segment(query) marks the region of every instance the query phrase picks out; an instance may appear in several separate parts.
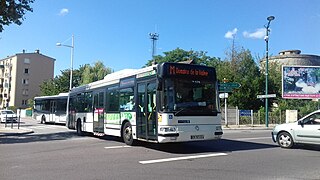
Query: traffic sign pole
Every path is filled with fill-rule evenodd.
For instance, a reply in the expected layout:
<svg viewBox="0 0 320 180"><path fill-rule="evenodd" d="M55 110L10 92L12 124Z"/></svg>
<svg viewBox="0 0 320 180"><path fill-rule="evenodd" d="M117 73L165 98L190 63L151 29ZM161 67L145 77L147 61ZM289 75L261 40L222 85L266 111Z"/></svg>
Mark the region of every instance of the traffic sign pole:
<svg viewBox="0 0 320 180"><path fill-rule="evenodd" d="M224 94L225 111L225 124L228 128L228 114L227 109L228 111L227 106L227 97L226 99L225 95L227 92L231 92L235 89L240 87L241 85L239 83L229 82L228 81L225 77L223 81L225 83L219 83L219 92L223 92Z"/></svg>

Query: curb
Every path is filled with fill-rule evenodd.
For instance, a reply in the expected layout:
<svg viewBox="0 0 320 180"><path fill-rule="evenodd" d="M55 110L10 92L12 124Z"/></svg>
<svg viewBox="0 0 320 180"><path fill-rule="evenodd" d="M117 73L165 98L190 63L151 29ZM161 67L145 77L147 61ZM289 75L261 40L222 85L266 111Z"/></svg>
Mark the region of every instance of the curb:
<svg viewBox="0 0 320 180"><path fill-rule="evenodd" d="M0 137L2 136L6 136L21 135L29 134L35 132L31 129L21 128L20 129L14 128L16 129L6 128L0 128Z"/></svg>

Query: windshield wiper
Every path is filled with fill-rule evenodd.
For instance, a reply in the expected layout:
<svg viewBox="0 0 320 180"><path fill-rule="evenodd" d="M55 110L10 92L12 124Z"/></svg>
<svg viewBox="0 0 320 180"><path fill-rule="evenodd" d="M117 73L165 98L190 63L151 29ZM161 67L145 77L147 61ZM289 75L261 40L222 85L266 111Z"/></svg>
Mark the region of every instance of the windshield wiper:
<svg viewBox="0 0 320 180"><path fill-rule="evenodd" d="M188 108L182 108L178 111L174 113L176 114L173 115L178 115L178 114L187 109Z"/></svg>

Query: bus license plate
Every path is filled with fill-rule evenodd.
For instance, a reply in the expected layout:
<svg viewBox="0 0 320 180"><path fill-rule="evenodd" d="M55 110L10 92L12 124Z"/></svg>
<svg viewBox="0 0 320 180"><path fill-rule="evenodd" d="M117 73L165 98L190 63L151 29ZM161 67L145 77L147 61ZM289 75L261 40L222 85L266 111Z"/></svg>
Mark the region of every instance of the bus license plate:
<svg viewBox="0 0 320 180"><path fill-rule="evenodd" d="M191 135L191 139L204 139L204 135Z"/></svg>

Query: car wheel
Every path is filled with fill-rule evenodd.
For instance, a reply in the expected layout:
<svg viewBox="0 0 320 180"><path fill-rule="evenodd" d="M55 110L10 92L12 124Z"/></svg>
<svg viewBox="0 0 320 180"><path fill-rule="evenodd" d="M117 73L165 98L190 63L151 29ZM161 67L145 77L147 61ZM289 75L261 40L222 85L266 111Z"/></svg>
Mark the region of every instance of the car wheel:
<svg viewBox="0 0 320 180"><path fill-rule="evenodd" d="M291 135L289 133L285 132L281 132L277 137L277 141L278 143L281 148L291 148L294 144L294 142Z"/></svg>
<svg viewBox="0 0 320 180"><path fill-rule="evenodd" d="M132 146L130 145L134 145L134 142L132 134L132 127L130 123L128 122L126 122L123 127L122 132L122 136L123 140L125 143L126 144Z"/></svg>

